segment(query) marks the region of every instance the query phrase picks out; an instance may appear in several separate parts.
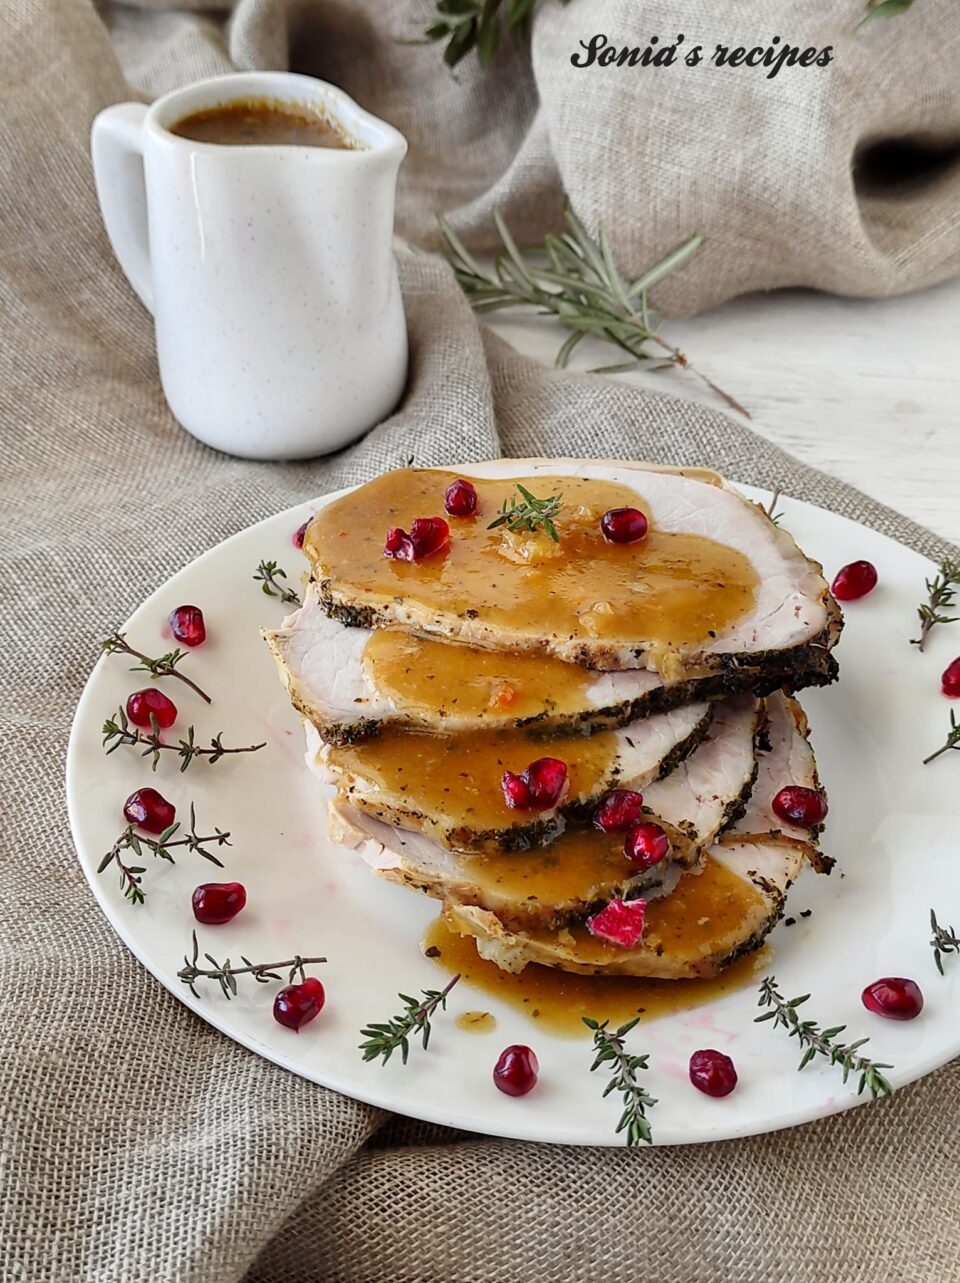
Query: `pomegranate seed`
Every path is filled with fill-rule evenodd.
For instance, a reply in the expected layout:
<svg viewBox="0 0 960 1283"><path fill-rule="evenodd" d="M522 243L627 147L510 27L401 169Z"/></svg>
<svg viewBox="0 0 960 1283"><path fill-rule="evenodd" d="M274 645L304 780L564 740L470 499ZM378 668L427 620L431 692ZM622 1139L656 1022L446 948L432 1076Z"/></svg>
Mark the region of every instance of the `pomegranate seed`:
<svg viewBox="0 0 960 1283"><path fill-rule="evenodd" d="M738 1076L732 1059L724 1053L711 1049L695 1051L691 1056L689 1064L689 1075L691 1083L700 1091L712 1097L725 1097L733 1091L738 1081Z"/></svg>
<svg viewBox="0 0 960 1283"><path fill-rule="evenodd" d="M538 1058L531 1048L524 1045L516 1044L507 1047L500 1055L493 1069L493 1079L496 1086L503 1093L516 1097L526 1095L535 1087L538 1080L539 1066Z"/></svg>
<svg viewBox="0 0 960 1283"><path fill-rule="evenodd" d="M630 901L612 900L598 913L587 920L588 931L595 936L607 940L624 948L633 948L639 941L643 932L646 904L642 898Z"/></svg>
<svg viewBox="0 0 960 1283"><path fill-rule="evenodd" d="M646 536L648 529L648 520L640 510L629 507L608 510L601 519L601 527L604 537L610 542L620 544L637 542Z"/></svg>
<svg viewBox="0 0 960 1283"><path fill-rule="evenodd" d="M623 832L638 822L642 809L643 798L641 793L627 789L613 789L604 794L594 813L593 823L596 828L606 832Z"/></svg>
<svg viewBox="0 0 960 1283"><path fill-rule="evenodd" d="M941 678L941 688L944 695L953 698L960 698L960 656L948 665Z"/></svg>
<svg viewBox="0 0 960 1283"><path fill-rule="evenodd" d="M181 643L190 647L200 646L206 639L206 631L202 611L197 606L185 605L176 608L169 614L169 622L175 638Z"/></svg>
<svg viewBox="0 0 960 1283"><path fill-rule="evenodd" d="M126 704L126 712L129 719L134 725L144 728L151 727L151 717L155 720L158 727L167 728L175 722L178 714L175 704L163 693L153 688L146 688L129 695Z"/></svg>
<svg viewBox="0 0 960 1283"><path fill-rule="evenodd" d="M920 988L913 980L900 977L884 977L867 986L862 993L862 1002L867 1009L884 1018L902 1021L911 1020L917 1017L923 1009L924 1001Z"/></svg>
<svg viewBox="0 0 960 1283"><path fill-rule="evenodd" d="M289 985L280 990L276 996L273 1007L274 1019L280 1024L297 1032L319 1014L325 1002L325 992L320 980L309 976L302 983Z"/></svg>
<svg viewBox="0 0 960 1283"><path fill-rule="evenodd" d="M873 590L878 580L877 571L873 564L865 560L859 560L848 564L840 569L834 579L831 590L835 598L842 601L859 599Z"/></svg>
<svg viewBox="0 0 960 1283"><path fill-rule="evenodd" d="M471 516L476 512L478 501L477 491L474 485L468 481L459 478L449 486L445 493L444 507L447 513L452 516L463 517Z"/></svg>
<svg viewBox="0 0 960 1283"><path fill-rule="evenodd" d="M532 761L520 775L510 771L504 771L501 783L507 805L513 809L530 810L545 810L553 807L558 803L566 785L568 772L566 764L558 759L546 757Z"/></svg>
<svg viewBox="0 0 960 1283"><path fill-rule="evenodd" d="M296 530L293 536L293 540L294 546L298 549L302 549L307 529L310 523L310 518Z"/></svg>
<svg viewBox="0 0 960 1283"><path fill-rule="evenodd" d="M415 561L423 559L441 550L447 545L449 538L449 526L443 518L415 518L409 534L400 528L391 528L388 532L384 547L384 555L398 560Z"/></svg>
<svg viewBox="0 0 960 1283"><path fill-rule="evenodd" d="M246 906L246 888L238 882L200 884L194 891L192 897L192 905L195 918L200 922L207 925L223 924L233 919Z"/></svg>
<svg viewBox="0 0 960 1283"><path fill-rule="evenodd" d="M816 790L800 786L788 786L781 789L775 796L772 803L772 810L781 821L795 827L809 829L822 823L828 812L828 806L825 797Z"/></svg>
<svg viewBox="0 0 960 1283"><path fill-rule="evenodd" d="M644 868L651 867L661 861L670 851L670 841L666 832L659 824L652 822L641 822L634 825L627 834L624 843L624 854L631 864Z"/></svg>
<svg viewBox="0 0 960 1283"><path fill-rule="evenodd" d="M164 798L157 790L150 786L137 790L128 797L123 806L123 813L128 822L152 833L160 834L175 822L176 807Z"/></svg>

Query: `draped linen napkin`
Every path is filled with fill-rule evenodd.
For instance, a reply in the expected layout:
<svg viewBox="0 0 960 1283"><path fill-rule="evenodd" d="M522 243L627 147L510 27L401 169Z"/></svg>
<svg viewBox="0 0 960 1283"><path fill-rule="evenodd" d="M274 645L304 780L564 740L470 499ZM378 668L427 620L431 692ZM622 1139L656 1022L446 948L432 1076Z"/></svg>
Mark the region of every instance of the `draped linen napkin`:
<svg viewBox="0 0 960 1283"><path fill-rule="evenodd" d="M274 465L229 459L199 445L172 422L157 381L150 322L113 262L97 216L86 142L92 114L129 93L102 22L87 0L15 0L0 12L0 316L0 422L2 426L0 719L4 760L0 790L0 1137L0 1281L10 1283L522 1283L535 1279L629 1283L944 1283L960 1273L960 1074L957 1062L886 1101L785 1133L697 1147L635 1151L529 1145L466 1135L398 1118L304 1082L232 1043L184 1009L125 950L98 910L75 858L64 808L64 752L71 715L103 634L188 560L249 523L323 491L372 477L410 453L427 466L512 454L602 455L707 465L859 519L934 557L953 551L925 530L789 457L717 412L613 382L549 373L482 333L439 258L403 251L400 268L411 334L411 383L395 416L333 459ZM212 70L223 56L215 26L160 14L169 38L149 65L187 79L207 47ZM253 42L256 5L241 5L231 33L235 50ZM330 2L328 17L345 25L354 7ZM791 1091L792 1059L781 1049L783 1091Z"/></svg>

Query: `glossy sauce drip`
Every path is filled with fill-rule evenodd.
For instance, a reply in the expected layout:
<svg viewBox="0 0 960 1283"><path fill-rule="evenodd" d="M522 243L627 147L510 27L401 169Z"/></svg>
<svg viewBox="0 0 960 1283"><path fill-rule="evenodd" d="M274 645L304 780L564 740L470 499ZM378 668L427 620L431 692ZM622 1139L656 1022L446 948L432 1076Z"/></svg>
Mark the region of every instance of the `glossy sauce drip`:
<svg viewBox="0 0 960 1283"><path fill-rule="evenodd" d="M461 972L462 982L523 1012L539 1027L559 1036L586 1038L591 1035L582 1021L583 1015L619 1024L639 1014L645 1020L701 1006L754 983L770 956L766 948L736 962L715 978L704 980L651 980L628 977L578 975L532 964L517 975L505 972L478 956L473 938L452 932L441 917L429 925L423 942L438 967L447 973Z"/></svg>
<svg viewBox="0 0 960 1283"><path fill-rule="evenodd" d="M487 893L487 902L492 891L519 905L535 911L541 905L556 909L589 905L593 900L611 898L615 890L639 871L624 856L624 833L608 833L592 828L568 830L547 846L516 853L504 853L463 857L460 866L467 880L474 879ZM675 854L686 850L690 843L682 834L661 820L670 837Z"/></svg>
<svg viewBox="0 0 960 1283"><path fill-rule="evenodd" d="M224 145L291 145L343 150L357 150L357 145L334 122L309 107L286 103L273 99L259 98L232 102L201 110L185 117L171 127L171 133L191 140Z"/></svg>
<svg viewBox="0 0 960 1283"><path fill-rule="evenodd" d="M372 633L363 652L362 661L365 672L378 694L394 701L399 708L432 716L521 720L547 712L555 714L580 711L584 706L584 694L597 675L589 670L546 656L501 653L434 641L398 631L379 630Z"/></svg>
<svg viewBox="0 0 960 1283"><path fill-rule="evenodd" d="M409 528L415 518L442 515L444 491L456 474L431 470L399 470L387 474L322 509L310 525L303 548L320 578L349 589L358 602L405 598L426 607L477 618L539 640L547 632L575 639L644 640L663 647L698 644L742 618L753 605L758 578L746 555L699 535L659 531L654 524L646 538L635 544L611 544L604 539L599 524L603 512L616 506L646 507L633 488L594 479L542 476L520 479L539 499L562 493L564 503L556 521L561 544L553 544L542 531L533 536L487 529L503 502L515 494L516 480L474 481L480 498L476 517L450 519L450 543L443 551L414 563L384 557L383 542L389 527ZM518 565L517 556L531 560Z"/></svg>
<svg viewBox="0 0 960 1283"><path fill-rule="evenodd" d="M477 830L500 830L532 822L538 812L512 810L505 802L501 782L505 770L521 773L532 761L547 755L563 760L568 765L568 800L591 796L605 787L614 758L617 740L614 732L559 737L548 742L533 741L521 731L466 732L443 736L387 727L379 736L360 745L329 748L327 760L331 766L364 782L363 795L367 801L388 803Z"/></svg>
<svg viewBox="0 0 960 1283"><path fill-rule="evenodd" d="M485 1011L465 1011L456 1017L455 1022L458 1028L470 1033L480 1034L492 1031L496 1026L496 1020L492 1013Z"/></svg>

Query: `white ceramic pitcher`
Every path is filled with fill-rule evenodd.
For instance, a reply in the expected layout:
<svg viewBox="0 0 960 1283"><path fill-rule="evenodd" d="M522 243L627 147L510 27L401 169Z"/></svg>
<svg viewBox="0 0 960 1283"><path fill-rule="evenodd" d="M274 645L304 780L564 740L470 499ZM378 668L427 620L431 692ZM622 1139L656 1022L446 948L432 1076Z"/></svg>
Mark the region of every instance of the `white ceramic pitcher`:
<svg viewBox="0 0 960 1283"><path fill-rule="evenodd" d="M352 441L389 413L402 393L407 367L407 336L392 244L396 177L407 146L398 130L368 114L337 88L303 75L262 72L212 78L162 97L149 107L130 102L105 109L92 124L92 155L97 192L107 233L123 271L154 318L162 389L175 416L197 439L228 453L258 459L305 457L330 452ZM285 145L236 146L198 142L173 134L169 128L198 110L251 99L269 99L323 110L360 146L354 150Z"/></svg>

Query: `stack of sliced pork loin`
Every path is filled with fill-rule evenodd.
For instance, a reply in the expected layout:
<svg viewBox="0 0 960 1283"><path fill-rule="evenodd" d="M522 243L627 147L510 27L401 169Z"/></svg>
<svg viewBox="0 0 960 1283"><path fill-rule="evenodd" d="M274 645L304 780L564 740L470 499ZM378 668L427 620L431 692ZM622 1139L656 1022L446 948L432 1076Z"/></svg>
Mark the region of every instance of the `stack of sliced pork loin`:
<svg viewBox="0 0 960 1283"><path fill-rule="evenodd" d="M711 471L635 464L529 459L472 465L461 472L411 468L391 472L321 507L307 527L303 548L311 567L302 608L265 636L306 731L308 764L327 788L333 836L379 875L436 898L451 929L475 938L480 955L513 972L532 962L576 972L671 978L708 977L759 945L783 913L787 890L805 864L829 872L818 841L827 806L796 691L836 680L833 648L843 623L820 569L766 513Z"/></svg>

